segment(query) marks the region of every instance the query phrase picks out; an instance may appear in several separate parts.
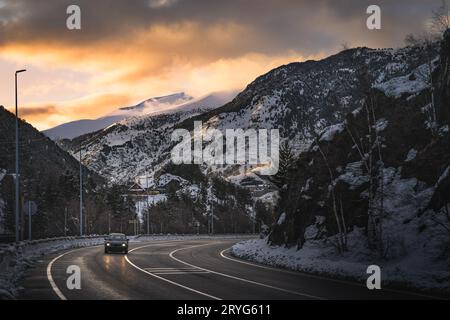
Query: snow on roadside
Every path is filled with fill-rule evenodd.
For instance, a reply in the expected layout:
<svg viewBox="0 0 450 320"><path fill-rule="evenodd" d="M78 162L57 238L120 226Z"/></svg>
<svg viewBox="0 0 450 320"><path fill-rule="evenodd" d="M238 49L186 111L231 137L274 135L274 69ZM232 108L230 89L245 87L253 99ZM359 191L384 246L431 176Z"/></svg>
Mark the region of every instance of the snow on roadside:
<svg viewBox="0 0 450 320"><path fill-rule="evenodd" d="M409 287L421 290L431 290L450 293L450 234L435 221L440 217L445 216L443 212L435 212L425 207L433 195L434 187L430 187L414 178L401 179L401 169L385 168L383 174L385 195L384 199L383 238L385 260L381 259L367 248L367 238L362 228L354 227L352 231L347 235L348 251L342 254L338 253L332 242L336 242L334 237L317 240L312 229L315 225L309 226L305 233L306 242L298 251L295 246L291 248L269 245L266 239L251 240L238 243L232 249L232 254L238 257L269 265L311 273L328 275L339 278L354 279L361 281L367 279L366 270L369 265L375 264L381 266L383 283ZM450 171L448 167L440 177L446 177ZM381 203L378 198L376 203Z"/></svg>
<svg viewBox="0 0 450 320"><path fill-rule="evenodd" d="M13 299L18 294L21 289L18 285L19 280L23 275L26 269L33 266L35 260L42 256L54 253L60 251L73 248L92 246L102 244L104 240L103 236L76 238L75 237L57 238L54 240L47 240L32 241L31 243L23 242L18 244L0 245L0 299Z"/></svg>
<svg viewBox="0 0 450 320"><path fill-rule="evenodd" d="M353 248L341 255L337 253L334 246L318 240L308 240L300 250L295 247L273 246L267 243L267 239L253 239L240 242L231 248L231 254L236 257L270 266L288 269L311 274L327 276L337 279L352 280L357 281L364 285L368 276L366 272L369 265L375 264L381 266L382 285L393 285L412 288L417 290L445 292L450 294L450 272L445 263L438 264L427 257L423 259L421 254L407 256L403 259L388 261L374 259L367 248L360 249ZM353 242L356 247L366 242L362 229L356 229L348 235L349 243ZM417 261L422 268L427 264L429 268L415 269Z"/></svg>

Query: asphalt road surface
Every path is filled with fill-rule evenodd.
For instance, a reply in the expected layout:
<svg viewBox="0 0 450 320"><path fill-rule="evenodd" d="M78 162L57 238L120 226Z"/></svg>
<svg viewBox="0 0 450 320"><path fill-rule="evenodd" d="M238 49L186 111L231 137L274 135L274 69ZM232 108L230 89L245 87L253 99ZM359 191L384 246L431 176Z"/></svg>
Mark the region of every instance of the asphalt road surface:
<svg viewBox="0 0 450 320"><path fill-rule="evenodd" d="M238 259L229 255L228 249L239 240L221 239L209 239L205 240L183 240L142 242L130 243L129 255L115 254L104 254L103 246L89 247L61 252L39 261L35 267L29 270L22 284L24 291L21 299L178 299L231 299L235 300L248 299L264 300L271 299L426 299L431 297L414 293L387 289L377 290L368 290L364 283L342 281L285 270L268 267ZM66 272L70 265L79 266L81 273L81 289L68 290L66 282L69 276Z"/></svg>

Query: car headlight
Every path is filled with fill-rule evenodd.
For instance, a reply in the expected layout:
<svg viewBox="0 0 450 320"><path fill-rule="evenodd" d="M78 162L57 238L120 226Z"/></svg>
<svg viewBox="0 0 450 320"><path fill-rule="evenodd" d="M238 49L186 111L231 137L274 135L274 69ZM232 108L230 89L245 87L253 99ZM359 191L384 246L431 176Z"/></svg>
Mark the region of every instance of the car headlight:
<svg viewBox="0 0 450 320"><path fill-rule="evenodd" d="M106 246L110 246L110 243L106 243Z"/></svg>
<svg viewBox="0 0 450 320"><path fill-rule="evenodd" d="M124 243L123 242L122 247L125 247L127 245Z"/></svg>

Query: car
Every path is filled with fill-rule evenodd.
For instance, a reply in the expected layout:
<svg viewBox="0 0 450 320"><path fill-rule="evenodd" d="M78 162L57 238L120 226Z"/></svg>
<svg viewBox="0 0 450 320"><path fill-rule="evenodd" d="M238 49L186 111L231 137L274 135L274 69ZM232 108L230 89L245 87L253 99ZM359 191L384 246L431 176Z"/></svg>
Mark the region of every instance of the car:
<svg viewBox="0 0 450 320"><path fill-rule="evenodd" d="M107 254L111 252L120 252L126 254L128 253L128 239L126 235L121 233L111 233L111 234L106 237L105 236L104 250L105 254Z"/></svg>

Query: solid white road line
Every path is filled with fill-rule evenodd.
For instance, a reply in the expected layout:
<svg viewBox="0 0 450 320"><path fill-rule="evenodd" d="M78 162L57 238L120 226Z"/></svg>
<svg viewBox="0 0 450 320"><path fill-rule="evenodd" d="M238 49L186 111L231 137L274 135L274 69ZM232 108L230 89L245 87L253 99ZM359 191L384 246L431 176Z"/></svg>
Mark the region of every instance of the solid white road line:
<svg viewBox="0 0 450 320"><path fill-rule="evenodd" d="M302 276L313 278L345 284L360 287L365 288L365 285L353 282L342 280L328 278L317 275L306 274L304 273L286 270L281 269L273 267L256 264L257 263L247 262L227 256L223 253L230 250L230 247L221 251L220 254L221 257L238 263L249 265L254 267L288 273L293 274L298 273ZM407 292L405 291L393 289L383 289L384 291L388 291L390 292L414 296L431 299L440 299L440 298L424 294Z"/></svg>
<svg viewBox="0 0 450 320"><path fill-rule="evenodd" d="M103 245L95 245L93 246L78 248L68 251L58 256L51 260L47 266L46 270L47 278L52 288L52 289L58 297L59 299L63 300L67 300L66 296L63 294L56 284L53 278L52 273L52 267L55 262L62 257L70 253L80 250L94 247L101 246ZM164 240L163 244L167 244L168 243ZM155 245L162 245L160 244L152 244ZM153 246L151 245L146 245L149 246ZM174 240L172 241L176 241L178 240ZM132 249L130 252L133 251Z"/></svg>
<svg viewBox="0 0 450 320"><path fill-rule="evenodd" d="M287 273L292 275L303 276L323 280L344 284L350 285L358 287L365 287L364 285L354 282L324 277L319 275L307 274L300 271L293 271L275 267L268 266L251 262L246 261L239 259L229 257L224 254L225 252L230 250L230 248L221 251L220 254L221 257L231 261L259 268L275 271L283 273Z"/></svg>
<svg viewBox="0 0 450 320"><path fill-rule="evenodd" d="M79 250L83 248L77 248L64 253L58 256L51 260L47 266L46 272L47 274L47 278L52 288L52 289L58 297L59 299L63 300L67 300L67 299L58 287L55 282L53 278L51 273L53 264L59 259L64 256L68 254Z"/></svg>
<svg viewBox="0 0 450 320"><path fill-rule="evenodd" d="M125 260L132 266L138 270L158 279L169 283L187 290L207 297L216 300L222 300L221 298L205 293L189 287L185 286L181 284L157 275L153 273L149 272L144 269L139 267L135 264L129 260L128 255L125 255ZM133 249L128 252L130 253L136 250L151 246L152 245L144 245L146 246L141 246Z"/></svg>
<svg viewBox="0 0 450 320"><path fill-rule="evenodd" d="M188 249L204 246L213 244L215 243L207 243L209 244L198 245L184 248L180 248L173 251L168 255L176 261L191 267L196 268L215 274L225 277L244 282L280 291L295 295L301 296L314 299L325 300L325 298L320 297L286 289L281 288L262 283L246 279L241 278L227 274L200 267L189 263L174 257L174 254L177 252Z"/></svg>

